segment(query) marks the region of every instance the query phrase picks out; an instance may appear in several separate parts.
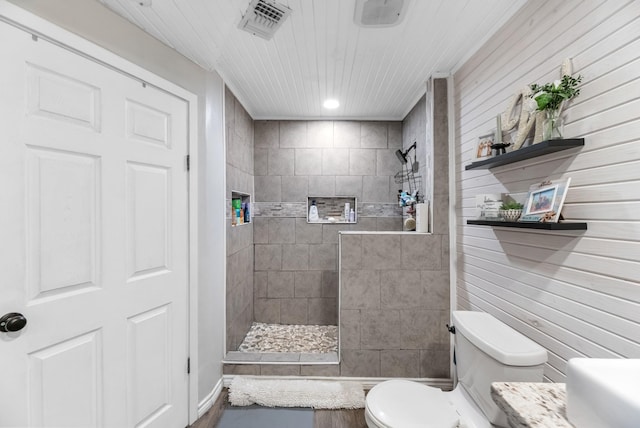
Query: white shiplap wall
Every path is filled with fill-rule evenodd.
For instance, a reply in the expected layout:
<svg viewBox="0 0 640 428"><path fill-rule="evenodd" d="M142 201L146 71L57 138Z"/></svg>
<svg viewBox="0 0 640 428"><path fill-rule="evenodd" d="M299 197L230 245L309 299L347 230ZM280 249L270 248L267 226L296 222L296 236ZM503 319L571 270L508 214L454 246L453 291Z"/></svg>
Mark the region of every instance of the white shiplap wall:
<svg viewBox="0 0 640 428"><path fill-rule="evenodd" d="M489 312L544 346L550 353L544 376L551 381L563 381L567 360L575 356L640 358L640 1L531 1L455 73L455 148L457 258L457 308ZM478 136L495 127L495 116L505 109L512 94L533 82L543 83L559 78L561 63L566 58L572 58L574 73L584 77L581 95L572 101L566 111L565 135L585 138L585 147L488 170L463 170L473 157L471 151ZM548 177L554 179L571 177L572 181L563 211L565 219L588 222L587 232L534 232L465 225L474 216L475 195L479 193L500 193L523 194L530 185Z"/></svg>

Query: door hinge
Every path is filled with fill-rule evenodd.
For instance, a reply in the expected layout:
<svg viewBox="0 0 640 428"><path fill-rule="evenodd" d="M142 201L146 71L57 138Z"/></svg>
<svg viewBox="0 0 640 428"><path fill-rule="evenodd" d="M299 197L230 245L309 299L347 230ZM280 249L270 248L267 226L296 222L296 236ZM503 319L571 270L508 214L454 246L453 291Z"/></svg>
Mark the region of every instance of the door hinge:
<svg viewBox="0 0 640 428"><path fill-rule="evenodd" d="M190 169L190 155L186 155L185 159L186 165L186 170L189 171Z"/></svg>
<svg viewBox="0 0 640 428"><path fill-rule="evenodd" d="M190 358L188 358L187 361L187 374L190 374Z"/></svg>

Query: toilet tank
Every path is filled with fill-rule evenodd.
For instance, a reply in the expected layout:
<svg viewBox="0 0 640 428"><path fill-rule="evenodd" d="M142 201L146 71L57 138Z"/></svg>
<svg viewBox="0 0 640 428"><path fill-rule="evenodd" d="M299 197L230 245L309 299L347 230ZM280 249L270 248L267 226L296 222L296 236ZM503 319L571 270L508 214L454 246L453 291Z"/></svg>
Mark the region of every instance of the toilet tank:
<svg viewBox="0 0 640 428"><path fill-rule="evenodd" d="M492 424L503 427L507 426L506 416L496 405L491 397L490 390L492 382L543 382L543 366L547 359L547 353L544 348L487 313L471 311L452 311L452 317L455 328L455 347L456 367L459 384L475 402Z"/></svg>

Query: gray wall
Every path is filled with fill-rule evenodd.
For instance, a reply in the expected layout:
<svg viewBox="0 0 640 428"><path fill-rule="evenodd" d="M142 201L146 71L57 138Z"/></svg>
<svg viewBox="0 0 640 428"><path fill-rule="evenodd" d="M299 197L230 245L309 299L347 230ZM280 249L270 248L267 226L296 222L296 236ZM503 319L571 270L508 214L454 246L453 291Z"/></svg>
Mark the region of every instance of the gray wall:
<svg viewBox="0 0 640 428"><path fill-rule="evenodd" d="M430 234L346 234L342 236L341 273L341 374L348 376L415 377L449 378L449 335L444 326L450 319L450 291L448 195L448 164L447 79L433 79L429 83L425 97L421 98L403 121L403 151L416 141L417 158L420 163L419 174L422 178L420 191L437 204Z"/></svg>
<svg viewBox="0 0 640 428"><path fill-rule="evenodd" d="M449 378L449 334L445 326L449 319L449 305L448 270L442 268L448 265L448 260L442 257L442 241L438 235L405 232L400 234L342 234L341 239L341 325L341 375L363 377L396 377Z"/></svg>
<svg viewBox="0 0 640 428"><path fill-rule="evenodd" d="M225 88L226 162L226 228L227 238L226 246L227 250L226 305L226 351L237 350L253 322L253 267L254 263L253 238L253 223L232 226L231 209L231 197L233 191L254 196L253 157L253 120L230 90Z"/></svg>
<svg viewBox="0 0 640 428"><path fill-rule="evenodd" d="M394 153L402 145L402 126L399 122L313 121L255 121L255 186L254 231L255 253L255 321L261 322L291 324L337 324L337 291L338 231L343 230L401 230L401 213L397 206L397 191L400 187L394 181L394 174L400 170L400 165ZM358 201L358 223L354 225L320 224L308 224L306 220L307 196L355 196Z"/></svg>
<svg viewBox="0 0 640 428"><path fill-rule="evenodd" d="M426 172L433 179L432 218L433 233L442 237L443 241L443 248L446 248L448 259L448 251L449 247L448 240L450 224L449 215L449 143L448 110L447 78L436 78L431 81L430 90L427 94L427 106L428 117L431 121L431 125L428 129L427 138L432 140L433 144L427 145L431 148L432 164L428 162L428 166L432 166L434 170Z"/></svg>
<svg viewBox="0 0 640 428"><path fill-rule="evenodd" d="M407 149L413 142L417 142L417 158L420 163L418 174L420 175L420 192L431 206L431 232L439 235L448 240L449 226L449 214L448 210L449 192L448 166L449 162L449 148L447 82L447 78L434 78L427 81L427 92L424 97L419 100L403 121L403 150ZM404 189L409 188L405 182Z"/></svg>
<svg viewBox="0 0 640 428"><path fill-rule="evenodd" d="M425 94L416 104L407 115L402 123L402 143L403 151L408 149L414 142L417 144L415 151L410 153L411 158L415 154L416 158L419 163L419 170L415 175L420 178L416 179L420 194L426 202L431 199L430 179L427 175L427 168L428 160L432 158L432 139L427 137L427 116L428 118L426 96ZM409 191L408 182L403 183L403 190ZM407 217L406 212L405 208L405 217Z"/></svg>
<svg viewBox="0 0 640 428"><path fill-rule="evenodd" d="M439 268L423 275L423 279L428 280L432 286L438 287L439 292L450 289L449 238L449 200L448 149L449 148L447 78L435 78L428 82L426 95L420 100L403 121L403 144L406 148L416 140L418 144L418 159L422 162L420 166L420 173L423 178L426 200L431 203L431 240L438 245L431 248L439 248L439 255L440 261Z"/></svg>
<svg viewBox="0 0 640 428"><path fill-rule="evenodd" d="M225 263L225 244L221 238L224 232L224 208L219 202L224 199L224 138L223 108L224 84L222 78L215 73L207 73L206 112L207 121L198 121L206 124L205 139L200 141L198 167L203 178L199 185L199 220L198 301L198 402L205 400L222 378L222 361L225 351L224 347Z"/></svg>
<svg viewBox="0 0 640 428"><path fill-rule="evenodd" d="M198 189L199 210L198 215L199 243L198 302L198 356L191 357L198 360L198 401L203 400L211 392L222 375L224 308L224 241L220 238L224 233L224 210L219 201L224 200L224 147L222 121L222 79L215 73L209 73L124 19L109 10L96 1L79 0L52 1L48 0L13 0L12 3L64 28L196 94L198 98L198 143L199 157L195 160L199 166ZM209 124L205 120L205 113L209 118Z"/></svg>
<svg viewBox="0 0 640 428"><path fill-rule="evenodd" d="M438 194L448 191L447 161L441 158L447 154L448 143L446 79L437 79L439 84L418 102L402 123L387 123L387 148L383 150L380 131L378 143L371 142L371 128L383 129L384 122L333 122L333 137L329 131L331 122L299 122L255 121L256 217L254 221L255 261L255 307L256 321L310 323L334 317L334 297L338 292L338 238L342 236L341 329L341 363L332 365L290 365L224 364L224 374L287 376L406 377L449 378L450 357L449 336L445 326L450 316L448 217L440 215L434 234L399 233L395 234L365 233L379 231L401 231L402 212L397 203L397 185L392 177L401 167L394 153L402 145L392 135L397 136L405 149L416 141L423 174L430 174L432 166L424 160L428 153L444 165L436 165ZM352 188L359 200L359 221L357 225L311 224L306 223L306 194L317 196L348 195ZM322 151L333 148L349 148L342 157L352 162L360 162L372 175L337 176L322 167L337 168L334 164L322 162L331 155ZM389 182L388 189L373 197L363 187L374 180ZM384 156L388 163L386 179L374 178L379 164L378 156ZM324 313L317 301L325 299L332 306ZM355 187L342 191L343 183L355 183ZM325 129L322 140L314 134ZM435 120L427 113L437 111ZM338 235L340 230L354 233ZM301 190L295 195L296 182ZM381 148L366 147L376 143ZM372 198L377 202L360 202Z"/></svg>
<svg viewBox="0 0 640 428"><path fill-rule="evenodd" d="M448 379L450 362L449 334L445 326L449 319L450 294L448 286L448 271L442 271L443 265L448 265L448 259L444 259L439 236L430 234L400 233L353 232L341 234L341 277L340 290L342 302L340 311L341 359L340 364L326 365L296 365L224 364L225 374L256 375L282 375L365 377L402 377Z"/></svg>

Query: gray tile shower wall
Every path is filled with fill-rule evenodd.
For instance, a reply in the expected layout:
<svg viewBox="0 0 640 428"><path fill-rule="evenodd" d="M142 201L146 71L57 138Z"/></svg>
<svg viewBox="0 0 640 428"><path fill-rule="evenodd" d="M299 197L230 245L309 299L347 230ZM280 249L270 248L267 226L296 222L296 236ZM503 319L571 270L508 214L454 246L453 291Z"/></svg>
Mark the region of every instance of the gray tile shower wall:
<svg viewBox="0 0 640 428"><path fill-rule="evenodd" d="M402 131L403 151L417 142L416 152L420 163L421 188L434 205L433 234L361 234L349 233L341 235L341 278L340 283L342 300L340 309L341 353L340 376L449 378L449 334L445 327L450 318L448 190L448 152L447 79L432 79L426 95L420 100L403 121Z"/></svg>
<svg viewBox="0 0 640 428"><path fill-rule="evenodd" d="M434 208L434 232L446 235L449 233L449 182L448 178L449 158L449 137L447 99L447 80L442 78L437 79L433 79L433 94L432 98L433 108L433 138L434 180L433 192Z"/></svg>
<svg viewBox="0 0 640 428"><path fill-rule="evenodd" d="M341 376L449 378L449 334L445 326L449 321L449 280L448 261L444 259L442 251L443 239L441 235L402 233L385 234L377 233L353 233L340 234L341 257L340 290L342 298L340 331L341 343Z"/></svg>
<svg viewBox="0 0 640 428"><path fill-rule="evenodd" d="M397 204L397 191L402 187L394 182L394 176L401 168L394 152L402 146L402 122L330 121L254 121L254 159L255 185L254 224L255 263L254 284L254 321L270 323L337 324L338 266L338 231L343 230L376 231L378 230L402 230L402 213ZM310 224L306 222L307 196L355 196L358 200L358 224Z"/></svg>
<svg viewBox="0 0 640 428"><path fill-rule="evenodd" d="M254 283L253 269L254 263L253 238L253 224L231 227L231 192L235 191L250 195L254 194L253 120L232 93L227 89L225 93L226 145L226 191L227 199L225 203L227 209L226 236L227 253L226 304L226 346L228 351L236 350L251 326L254 310L253 305Z"/></svg>
<svg viewBox="0 0 640 428"><path fill-rule="evenodd" d="M419 161L420 190L425 199L431 202L433 210L432 232L447 235L449 230L448 208L449 192L448 167L449 163L449 150L447 78L436 78L429 81L426 95L420 99L404 120L402 130L403 149L405 150L417 141L416 154ZM405 183L405 189L409 186Z"/></svg>
<svg viewBox="0 0 640 428"><path fill-rule="evenodd" d="M433 150L431 137L427 130L431 125L427 118L430 117L430 110L427 101L427 95L424 95L416 104L405 118L403 122L402 132L403 150L407 150L413 143L416 143L415 155L419 163L417 184L421 195L426 200L431 200L431 196L429 171L427 169L431 159ZM404 183L403 190L409 190L409 183ZM413 158L413 152L409 155Z"/></svg>
<svg viewBox="0 0 640 428"><path fill-rule="evenodd" d="M253 194L253 223L248 227L228 228L234 239L229 240L227 314L228 337L239 337L247 322L247 297L253 299L253 320L262 322L335 324L337 320L338 272L338 241L342 235L342 307L340 311L341 361L339 365L296 365L224 364L224 374L449 378L449 337L444 326L449 320L449 264L447 208L447 158L446 97L440 79L402 122L317 121L254 121L254 171L236 161L227 164L227 181L235 183L228 188ZM402 231L402 211L397 207L396 191L400 186L393 180L393 161L400 167L394 153L397 148L409 146L418 140L418 158L436 158L434 184L437 209L434 233L429 235L408 233L378 234L351 233L339 235L340 230L354 232ZM347 195L358 197L358 224L310 224L306 222L306 195L325 196ZM248 132L234 129L235 101L231 105L232 117L227 117L228 145ZM433 125L426 123L431 111L436 111ZM235 148L232 156L242 162L241 151ZM427 163L421 160L421 175L426 175ZM252 255L244 254L247 247L256 247ZM344 149L340 152L323 153L334 149ZM325 165L333 159L337 165Z"/></svg>

